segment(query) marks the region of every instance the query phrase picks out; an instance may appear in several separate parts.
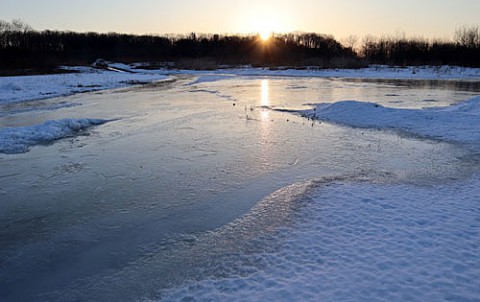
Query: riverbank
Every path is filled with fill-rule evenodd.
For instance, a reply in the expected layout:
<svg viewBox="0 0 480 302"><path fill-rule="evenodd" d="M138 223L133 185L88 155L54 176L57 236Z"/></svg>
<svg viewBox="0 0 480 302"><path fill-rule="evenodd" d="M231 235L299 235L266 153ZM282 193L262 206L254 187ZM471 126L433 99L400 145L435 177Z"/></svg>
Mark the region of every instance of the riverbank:
<svg viewBox="0 0 480 302"><path fill-rule="evenodd" d="M204 76L208 76L210 81L215 76L250 76L309 77L359 79L373 79L432 80L463 81L480 82L480 68L469 68L450 66L425 66L405 67L371 66L367 68L355 69L327 69L305 68L301 69L279 68L272 69L264 68L255 68L247 66L240 68L224 68L210 71L169 69L165 68L157 69L150 69L146 64L133 64L129 65L117 63L109 63L106 68L97 68L85 66L81 67L62 67L63 73L20 76L8 76L0 77L0 105L69 95L80 93L125 87L133 85L144 84L156 81L166 80L170 77L182 74Z"/></svg>

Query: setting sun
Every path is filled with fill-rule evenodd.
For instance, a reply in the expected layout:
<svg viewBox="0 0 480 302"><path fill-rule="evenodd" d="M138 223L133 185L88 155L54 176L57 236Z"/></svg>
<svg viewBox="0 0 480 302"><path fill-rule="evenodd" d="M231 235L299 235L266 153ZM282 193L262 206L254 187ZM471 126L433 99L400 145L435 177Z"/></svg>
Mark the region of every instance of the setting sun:
<svg viewBox="0 0 480 302"><path fill-rule="evenodd" d="M261 6L242 15L241 14L237 20L237 27L239 28L239 32L254 34L258 34L262 41L268 41L274 33L284 33L293 30L291 18L286 12L288 10L273 9L268 6Z"/></svg>
<svg viewBox="0 0 480 302"><path fill-rule="evenodd" d="M282 23L281 19L271 15L263 15L257 19L252 21L252 24L262 40L265 41L269 40L274 32L280 33L279 32L284 32L284 27Z"/></svg>
<svg viewBox="0 0 480 302"><path fill-rule="evenodd" d="M272 32L267 30L263 31L262 30L259 34L261 39L265 42L269 40L272 35Z"/></svg>

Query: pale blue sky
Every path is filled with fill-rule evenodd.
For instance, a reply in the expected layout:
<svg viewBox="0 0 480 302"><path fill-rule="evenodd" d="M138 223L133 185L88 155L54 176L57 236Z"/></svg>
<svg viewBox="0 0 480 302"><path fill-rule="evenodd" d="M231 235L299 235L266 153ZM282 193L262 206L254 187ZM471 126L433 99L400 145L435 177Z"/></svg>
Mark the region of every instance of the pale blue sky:
<svg viewBox="0 0 480 302"><path fill-rule="evenodd" d="M187 33L191 32L210 33L251 33L269 30L280 32L296 30L332 34L339 39L351 35L363 36L369 34L380 36L384 34L394 35L404 33L408 36L417 36L450 38L458 26L480 24L480 0L334 0L263 0L170 0L81 0L0 0L0 19L9 21L15 18L20 18L38 30L48 29L81 31L141 33Z"/></svg>

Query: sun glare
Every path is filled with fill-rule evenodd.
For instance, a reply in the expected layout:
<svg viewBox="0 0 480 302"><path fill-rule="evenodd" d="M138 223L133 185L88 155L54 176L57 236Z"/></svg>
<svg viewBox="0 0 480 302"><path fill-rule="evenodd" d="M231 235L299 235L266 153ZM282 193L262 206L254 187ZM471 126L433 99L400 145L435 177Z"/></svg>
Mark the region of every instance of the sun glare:
<svg viewBox="0 0 480 302"><path fill-rule="evenodd" d="M263 79L262 81L261 79L261 106L270 106L269 91L269 82L267 79Z"/></svg>
<svg viewBox="0 0 480 302"><path fill-rule="evenodd" d="M267 107L271 106L270 105L269 90L269 80L265 79L261 80L261 94L260 105L263 107L261 111L261 120L264 121L269 119L269 111Z"/></svg>
<svg viewBox="0 0 480 302"><path fill-rule="evenodd" d="M272 35L272 32L268 31L269 30L264 30L259 33L261 39L265 42L269 40Z"/></svg>
<svg viewBox="0 0 480 302"><path fill-rule="evenodd" d="M275 10L270 7L261 7L253 11L251 11L239 20L239 26L241 32L248 33L254 33L258 34L259 39L265 42L271 39L274 34L282 33L287 32L291 29L291 25L290 18L287 14L281 11Z"/></svg>
<svg viewBox="0 0 480 302"><path fill-rule="evenodd" d="M255 22L256 29L262 41L266 42L267 41L272 37L274 31L278 31L281 27L281 25L279 21L272 18L268 18L267 16L263 16L265 17Z"/></svg>

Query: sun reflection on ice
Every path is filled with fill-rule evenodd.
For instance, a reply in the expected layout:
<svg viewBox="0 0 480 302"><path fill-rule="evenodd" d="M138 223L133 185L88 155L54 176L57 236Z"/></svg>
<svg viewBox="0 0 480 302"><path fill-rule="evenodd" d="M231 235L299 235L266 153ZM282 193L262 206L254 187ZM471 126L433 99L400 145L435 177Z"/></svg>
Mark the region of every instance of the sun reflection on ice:
<svg viewBox="0 0 480 302"><path fill-rule="evenodd" d="M264 79L262 80L261 81L261 98L260 102L261 110L261 117L262 121L268 120L269 118L269 109L265 107L270 107L269 90L269 81L268 79Z"/></svg>
<svg viewBox="0 0 480 302"><path fill-rule="evenodd" d="M272 140L273 142L272 133L272 126L271 113L269 108L270 106L270 89L269 84L270 84L268 79L262 79L260 83L260 100L258 105L259 109L259 113L260 123L257 134L258 138L258 143L260 147L258 155L260 161L260 165L263 171L265 169L270 169L274 163L275 157L272 153L273 149Z"/></svg>

